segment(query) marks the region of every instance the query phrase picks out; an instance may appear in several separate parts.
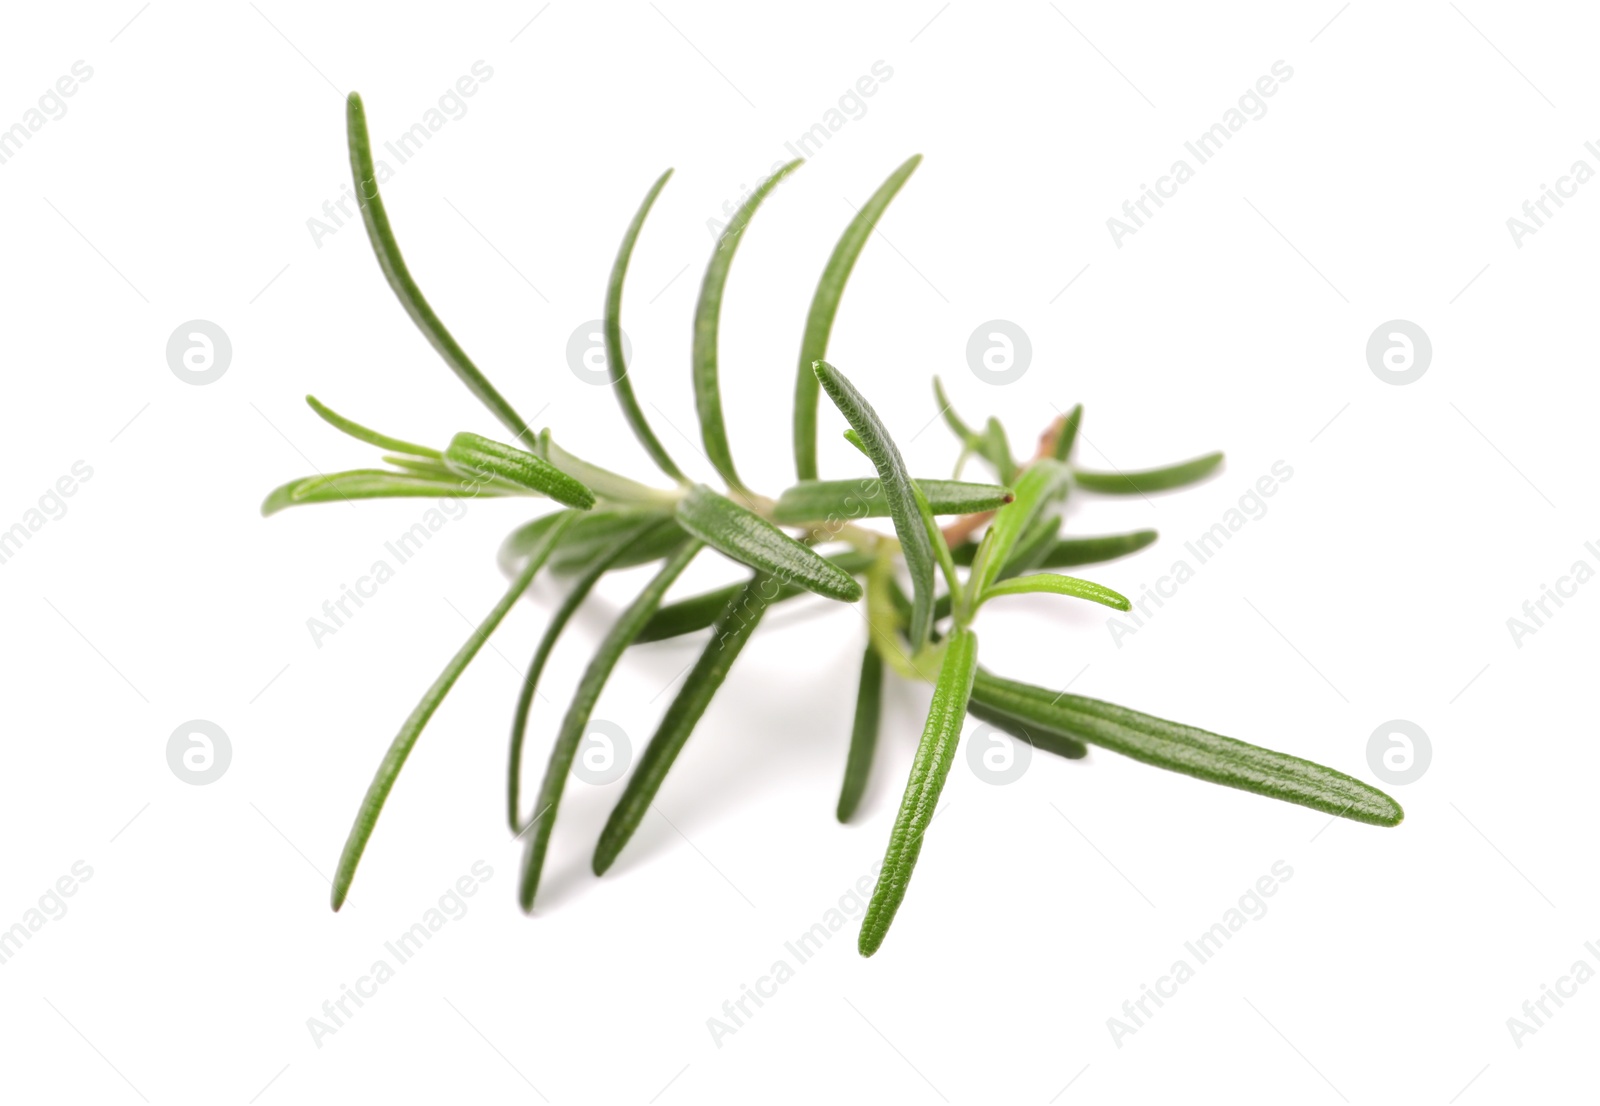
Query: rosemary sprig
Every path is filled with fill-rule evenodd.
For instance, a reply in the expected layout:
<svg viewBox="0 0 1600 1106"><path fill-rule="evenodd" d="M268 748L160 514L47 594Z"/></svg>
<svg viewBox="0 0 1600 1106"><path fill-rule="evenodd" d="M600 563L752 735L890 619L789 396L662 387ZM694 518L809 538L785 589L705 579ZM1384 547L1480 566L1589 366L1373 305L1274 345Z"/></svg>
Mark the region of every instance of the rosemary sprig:
<svg viewBox="0 0 1600 1106"><path fill-rule="evenodd" d="M347 110L350 159L363 219L381 270L406 311L453 371L514 436L509 444L467 430L439 450L372 430L307 397L316 415L351 438L379 449L388 468L356 469L295 479L269 493L262 514L312 503L395 497L544 496L565 508L530 519L505 538L498 558L511 586L401 724L359 808L333 880L333 906L339 909L399 773L440 702L541 570L575 576L533 654L513 715L506 794L508 823L526 841L518 898L531 911L569 772L599 696L628 647L711 628L709 639L638 761L597 843L592 864L597 875L613 867L738 658L772 606L809 593L852 604L865 596L867 628L837 819L846 823L861 808L880 731L885 674L934 684L933 697L858 942L863 956L877 952L903 902L968 714L1047 751L1075 761L1093 744L1151 765L1361 822L1393 827L1404 815L1390 796L1335 769L1119 706L1005 679L980 668L974 622L995 598L1051 594L1129 609L1127 597L1104 585L1050 570L1107 562L1138 552L1157 539L1154 531L1061 538L1062 504L1074 489L1093 494L1145 494L1190 485L1217 470L1222 454L1133 472L1083 470L1072 459L1084 411L1077 405L1048 428L1033 459L1019 461L996 418L976 429L955 411L940 380L933 379L939 414L961 447L956 473L970 456L991 468L996 483L911 478L888 428L853 381L823 358L848 277L874 226L921 161L911 157L886 179L845 229L820 277L805 323L795 393L794 446L798 483L770 499L746 488L734 467L722 413L717 342L722 298L734 252L761 202L799 162L782 166L743 202L719 240L707 267L694 319L693 386L706 454L728 494L691 480L666 452L639 408L621 346L622 289L636 240L671 171L657 178L627 227L605 290L604 333L611 383L626 422L673 487L654 488L562 450L547 429L536 434L466 355L429 307L403 261L377 188L362 101L352 93ZM607 572L638 564L659 564L654 577L617 619L594 652L552 741L547 769L532 811L523 815L521 777L533 696L573 614ZM820 480L817 471L818 396L824 391L843 417L846 436L872 464L869 478ZM662 605L674 582L705 545L754 570L743 582ZM861 524L888 517L893 535ZM902 566L912 585L909 599L896 580Z"/></svg>

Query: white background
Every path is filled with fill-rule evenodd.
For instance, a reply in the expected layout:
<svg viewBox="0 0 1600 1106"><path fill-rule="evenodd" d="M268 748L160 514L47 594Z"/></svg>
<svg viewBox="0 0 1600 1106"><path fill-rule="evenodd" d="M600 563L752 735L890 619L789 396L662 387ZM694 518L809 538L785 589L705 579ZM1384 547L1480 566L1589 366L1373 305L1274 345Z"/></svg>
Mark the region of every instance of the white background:
<svg viewBox="0 0 1600 1106"><path fill-rule="evenodd" d="M1501 1102L1588 1097L1600 986L1585 986L1517 1048L1506 1023L1600 939L1593 865L1593 636L1600 587L1585 587L1518 648L1505 623L1600 539L1590 492L1599 183L1587 185L1519 248L1505 224L1596 139L1595 15L1574 7L1440 3L1097 7L1072 3L472 5L130 3L9 8L3 20L0 125L14 124L80 58L94 75L0 171L6 371L0 529L17 522L80 459L94 474L0 571L6 676L0 925L15 923L80 859L94 874L0 971L0 1088L14 1102L654 1101L1145 1102L1200 1095L1244 1102ZM437 310L511 401L577 452L653 479L611 397L567 370L567 335L596 316L621 230L661 168L678 167L637 247L625 305L636 389L669 450L704 480L689 388L689 320L715 217L881 60L893 76L761 210L735 262L723 313L723 388L737 463L754 487L775 494L792 475L788 423L796 348L814 280L851 211L910 152L927 156L860 259L829 352L879 407L917 473L944 475L955 456L927 385L937 371L968 420L999 415L1023 451L1058 408L1085 403L1083 463L1132 469L1225 448L1226 469L1201 487L1143 499L1076 498L1067 519L1077 534L1158 527L1156 547L1084 574L1129 593L1154 582L1279 459L1295 476L1140 632L1115 645L1101 609L1064 601L996 604L977 627L987 665L1325 762L1374 783L1367 739L1386 720L1412 720L1432 738L1432 767L1396 794L1407 820L1382 831L1095 753L1077 764L1039 754L1017 784L989 786L958 760L906 903L880 955L858 958L851 924L719 1048L707 1025L866 873L885 843L928 691L892 684L875 776L855 825L834 822L863 627L858 614L809 600L775 614L737 666L619 865L596 881L588 852L620 788L570 784L535 917L520 914L502 796L506 733L521 671L561 590L539 583L439 711L394 792L342 914L329 912L327 880L371 771L412 703L503 589L493 550L536 503L475 502L320 648L305 624L426 508L404 500L257 514L264 493L287 478L376 460L313 417L305 392L389 433L442 445L455 430L498 431L401 313L356 225L315 241L307 222L347 187L342 92L361 90L378 141L407 129L480 59L494 75L384 190L406 257ZM1105 223L1281 59L1294 77L1139 233L1115 245ZM1107 1022L1280 859L1294 878L1137 1033L1115 1044ZM480 859L494 874L453 921L320 1048L306 1025ZM643 745L698 641L630 651L597 711ZM588 652L645 572L612 578L571 629L535 707L530 786ZM966 367L967 336L995 317L1027 329L1035 360L1018 383L990 386ZM226 375L198 388L168 370L167 337L186 319L214 320L234 344ZM1424 378L1395 388L1368 369L1367 337L1391 318L1417 322L1435 349ZM166 764L168 735L190 718L222 726L234 759L218 783L187 785ZM824 404L823 473L863 471ZM680 591L739 575L706 554Z"/></svg>

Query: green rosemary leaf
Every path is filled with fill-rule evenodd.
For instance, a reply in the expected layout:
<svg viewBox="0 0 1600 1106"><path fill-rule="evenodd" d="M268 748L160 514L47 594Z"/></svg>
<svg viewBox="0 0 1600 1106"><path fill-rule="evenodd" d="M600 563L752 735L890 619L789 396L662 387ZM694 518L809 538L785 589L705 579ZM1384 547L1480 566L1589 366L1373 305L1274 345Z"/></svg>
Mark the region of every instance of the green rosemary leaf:
<svg viewBox="0 0 1600 1106"><path fill-rule="evenodd" d="M1001 596L1044 592L1081 598L1123 611L1131 610L1131 604L1126 597L1109 588L1075 577L1050 573L1036 573L999 581L987 588L980 600L980 604Z"/></svg>
<svg viewBox="0 0 1600 1106"><path fill-rule="evenodd" d="M482 496L495 497L512 494L501 488L474 484L457 477L448 482L423 476L378 469L366 470L350 470L298 479L274 489L261 504L262 516L269 516L291 506L362 499L400 497L457 498Z"/></svg>
<svg viewBox="0 0 1600 1106"><path fill-rule="evenodd" d="M984 433L981 438L981 451L1003 482L1010 483L1016 478L1017 466L1002 424L995 418L991 417L987 421Z"/></svg>
<svg viewBox="0 0 1600 1106"><path fill-rule="evenodd" d="M547 430L541 432L538 440L540 456L593 491L596 495L619 504L669 507L676 502L677 493L654 488L583 460L565 451L557 444Z"/></svg>
<svg viewBox="0 0 1600 1106"><path fill-rule="evenodd" d="M1052 499L1056 497L1067 478L1068 470L1060 463L1048 458L1034 462L1016 480L1014 501L998 511L980 543L973 562L967 589L957 607L958 621L970 617L981 597L1000 576L1018 541Z"/></svg>
<svg viewBox="0 0 1600 1106"><path fill-rule="evenodd" d="M633 539L652 527L660 527L659 521L635 520L633 528L618 537L610 552L599 557L574 583L550 621L537 647L525 676L515 710L509 749L508 768L508 820L513 833L519 835L524 827L520 812L522 756L528 718L539 679L554 647L568 622L602 576L615 567L618 560L628 549Z"/></svg>
<svg viewBox="0 0 1600 1106"><path fill-rule="evenodd" d="M540 546L532 551L525 565L502 597L446 666L404 722L380 764L358 811L339 860L332 886L332 907L337 912L345 900L357 867L380 814L399 774L424 728L454 684L510 610L525 592L559 539L564 522L557 522L548 529ZM564 512L560 518L570 520L571 512Z"/></svg>
<svg viewBox="0 0 1600 1106"><path fill-rule="evenodd" d="M309 393L305 398L307 403L319 417L344 433L358 440L395 452L407 454L417 457L439 459L442 455L439 451L379 433L340 415L322 403Z"/></svg>
<svg viewBox="0 0 1600 1106"><path fill-rule="evenodd" d="M1158 533L1153 530L1142 530L1120 534L1055 540L1029 568L1049 569L1071 567L1109 561L1138 551L1157 541ZM971 565L979 543L969 541L957 546L952 552L957 565ZM1025 537L1012 561L1019 561L1022 548L1028 541Z"/></svg>
<svg viewBox="0 0 1600 1106"><path fill-rule="evenodd" d="M567 777L597 700L620 656L658 607L664 594L702 547L693 540L681 546L612 626L585 670L556 737L533 815L525 829L526 843L519 885L519 901L524 912L531 911Z"/></svg>
<svg viewBox="0 0 1600 1106"><path fill-rule="evenodd" d="M662 607L634 640L636 645L668 639L697 631L713 625L724 608L740 594L745 585L736 584L702 593ZM845 572L855 575L865 571L873 560L872 554L851 550L825 558ZM811 594L810 590L786 583L769 602L769 606L799 596Z"/></svg>
<svg viewBox="0 0 1600 1106"><path fill-rule="evenodd" d="M794 439L797 479L804 481L817 479L816 439L818 386L811 364L826 357L828 341L841 298L854 265L879 219L921 161L921 155L913 155L895 169L858 211L838 241L819 279L808 313L799 356L795 390Z"/></svg>
<svg viewBox="0 0 1600 1106"><path fill-rule="evenodd" d="M733 559L835 600L853 602L861 597L863 591L854 578L755 513L703 485L694 485L679 503L676 515L679 525L695 537Z"/></svg>
<svg viewBox="0 0 1600 1106"><path fill-rule="evenodd" d="M917 509L940 569L945 578L950 595L958 593L962 586L947 543L935 519L933 511L925 495L916 482L912 482L910 486Z"/></svg>
<svg viewBox="0 0 1600 1106"><path fill-rule="evenodd" d="M1029 572L1041 567L1040 562L1053 546L1062 522L1061 515L1042 511L1019 539L999 576L1001 580Z"/></svg>
<svg viewBox="0 0 1600 1106"><path fill-rule="evenodd" d="M1089 698L1065 694L1001 678L979 670L973 696L988 705L1063 735L1096 745L1158 767L1369 824L1392 826L1403 820L1403 810L1391 797L1359 780L1319 764Z"/></svg>
<svg viewBox="0 0 1600 1106"><path fill-rule="evenodd" d="M564 531L559 535L562 543L568 542L577 526L605 512L584 512L568 509L537 517L520 526L505 537L497 553L497 565L505 576L516 577L529 554L542 547L547 533L553 526L561 525ZM554 570L561 545L557 544L557 551L548 558L549 566Z"/></svg>
<svg viewBox="0 0 1600 1106"><path fill-rule="evenodd" d="M1055 460L1065 462L1069 459L1080 428L1083 411L1082 405L1078 404L1065 416L1056 436L1052 455Z"/></svg>
<svg viewBox="0 0 1600 1106"><path fill-rule="evenodd" d="M863 653L847 764L836 811L838 822L847 823L858 808L869 777L880 725L883 661L869 643Z"/></svg>
<svg viewBox="0 0 1600 1106"><path fill-rule="evenodd" d="M455 435L444 455L447 464L466 475L498 477L546 495L562 504L586 510L595 504L595 495L590 489L554 465L530 452L471 433L463 432Z"/></svg>
<svg viewBox="0 0 1600 1106"><path fill-rule="evenodd" d="M1032 746L1068 759L1081 759L1087 755L1088 749L1082 742L1037 725L1023 718L995 708L981 693L980 687L975 684L968 706L968 714Z"/></svg>
<svg viewBox="0 0 1600 1106"><path fill-rule="evenodd" d="M970 629L956 629L948 639L924 729L892 832L878 881L862 923L857 947L863 956L871 956L879 949L906 892L922 846L922 839L935 814L938 798L953 763L974 681L977 657L977 639Z"/></svg>
<svg viewBox="0 0 1600 1106"><path fill-rule="evenodd" d="M667 453L650 426L638 404L627 376L628 367L625 363L620 324L621 299L626 273L637 238L654 202L674 171L669 168L656 181L650 189L625 233L608 281L603 329L608 367L616 396L626 418L640 442L660 469L673 480L683 483L687 478Z"/></svg>
<svg viewBox="0 0 1600 1106"><path fill-rule="evenodd" d="M779 497L773 509L773 520L785 524L889 516L889 503L879 480L869 478L852 480L806 481L786 489ZM934 479L917 479L917 483L935 515L956 515L991 510L1012 501L1012 492L1007 488L996 485Z"/></svg>
<svg viewBox="0 0 1600 1106"><path fill-rule="evenodd" d="M860 437L853 428L848 428L842 433L845 440L864 455L870 456L864 443Z"/></svg>
<svg viewBox="0 0 1600 1106"><path fill-rule="evenodd" d="M1074 481L1085 490L1102 494L1140 494L1176 488L1197 482L1215 470L1224 458L1223 452L1214 452L1184 462L1152 469L1127 472L1104 472L1073 470Z"/></svg>
<svg viewBox="0 0 1600 1106"><path fill-rule="evenodd" d="M720 614L709 641L666 712L633 771L598 840L591 864L595 875L605 874L637 829L675 761L748 640L752 636L779 585L775 578L758 571Z"/></svg>
<svg viewBox="0 0 1600 1106"><path fill-rule="evenodd" d="M964 449L970 449L979 438L978 434L959 417L947 397L940 379L936 374L933 379L935 397L939 407L939 413L948 427L962 444Z"/></svg>
<svg viewBox="0 0 1600 1106"><path fill-rule="evenodd" d="M409 272L392 231L381 196L372 157L367 124L360 95L351 92L347 101L347 133L350 161L363 222L385 278L410 317L465 385L520 441L531 440L532 430L478 369L435 314Z"/></svg>
<svg viewBox="0 0 1600 1106"><path fill-rule="evenodd" d="M912 484L900 454L876 413L850 381L838 370L823 360L812 366L821 385L861 440L863 450L873 462L890 506L890 513L913 584L913 613L910 622L910 638L913 654L927 641L931 630L934 593L935 554L932 543L917 506Z"/></svg>
<svg viewBox="0 0 1600 1106"><path fill-rule="evenodd" d="M568 574L586 569L595 558L606 556L620 539L633 531L643 521L672 521L672 515L661 510L630 509L591 512L576 520L551 558L550 566L553 572ZM619 569L657 561L675 551L689 536L674 524L650 529L629 544L613 567Z"/></svg>
<svg viewBox="0 0 1600 1106"><path fill-rule="evenodd" d="M743 489L730 453L724 422L719 382L718 347L721 302L732 260L752 216L770 191L803 162L797 159L783 166L759 184L733 215L719 238L706 270L695 315L692 360L696 405L707 457L731 488Z"/></svg>

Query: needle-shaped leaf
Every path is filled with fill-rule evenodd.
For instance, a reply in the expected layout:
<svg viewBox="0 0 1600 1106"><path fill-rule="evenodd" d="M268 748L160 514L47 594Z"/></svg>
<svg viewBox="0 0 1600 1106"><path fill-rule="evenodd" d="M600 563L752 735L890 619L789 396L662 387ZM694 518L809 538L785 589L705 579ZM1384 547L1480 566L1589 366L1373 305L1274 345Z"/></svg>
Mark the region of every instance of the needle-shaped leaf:
<svg viewBox="0 0 1600 1106"><path fill-rule="evenodd" d="M365 470L350 470L298 479L274 489L261 504L262 516L269 516L288 507L308 504L397 497L458 498L473 497L495 497L513 494L502 487L474 483L456 476L448 481L414 474L377 469Z"/></svg>
<svg viewBox="0 0 1600 1106"><path fill-rule="evenodd" d="M936 401L939 407L939 413L946 425L962 444L964 449L973 448L979 436L955 411L944 390L941 379L936 375L933 379L933 385Z"/></svg>
<svg viewBox="0 0 1600 1106"><path fill-rule="evenodd" d="M402 305L430 343L474 395L521 441L530 441L532 433L527 424L478 369L432 310L407 268L391 228L381 196L373 161L366 119L360 95L351 92L347 101L347 139L355 187L363 221L383 274Z"/></svg>
<svg viewBox="0 0 1600 1106"><path fill-rule="evenodd" d="M520 834L523 828L520 801L523 750L528 719L537 686L549 657L568 622L602 576L613 568L634 539L650 528L660 526L659 520L634 520L633 528L619 535L611 551L593 561L589 569L575 581L552 617L537 647L524 678L514 715L508 758L508 821L513 833Z"/></svg>
<svg viewBox="0 0 1600 1106"><path fill-rule="evenodd" d="M1123 611L1131 609L1131 604L1126 597L1109 588L1075 577L1051 573L1034 573L996 582L983 593L981 603L1001 596L1035 593L1049 593L1081 598Z"/></svg>
<svg viewBox="0 0 1600 1106"><path fill-rule="evenodd" d="M808 313L799 356L795 393L794 438L797 480L814 480L817 476L816 438L818 386L811 364L826 357L831 329L846 285L854 265L879 219L921 161L921 155L913 155L892 172L856 214L836 244L819 280Z"/></svg>
<svg viewBox="0 0 1600 1106"><path fill-rule="evenodd" d="M1123 472L1103 472L1075 469L1072 474L1076 484L1085 490L1102 494L1141 494L1180 487L1197 482L1215 470L1225 458L1223 452L1213 452L1184 462L1152 469Z"/></svg>
<svg viewBox="0 0 1600 1106"><path fill-rule="evenodd" d="M586 570L596 558L608 556L620 539L632 533L640 522L671 520L671 513L658 510L623 509L619 510L598 510L581 514L566 533L550 561L550 567L555 573L568 574ZM650 528L631 541L612 567L619 569L657 561L673 552L689 537L675 525Z"/></svg>
<svg viewBox="0 0 1600 1106"><path fill-rule="evenodd" d="M1040 562L1053 545L1062 521L1060 515L1049 512L1041 512L1017 542L1000 574L1000 580L1032 571L1040 566Z"/></svg>
<svg viewBox="0 0 1600 1106"><path fill-rule="evenodd" d="M1158 533L1153 530L1142 530L1127 533L1055 540L1029 568L1047 569L1072 567L1109 561L1138 551L1157 541ZM979 543L969 541L958 546L952 552L957 565L971 565Z"/></svg>
<svg viewBox="0 0 1600 1106"><path fill-rule="evenodd" d="M381 762L358 811L338 863L332 889L332 907L336 911L342 906L365 848L395 782L422 731L454 684L490 636L531 584L573 513L564 511L559 521L546 530L542 544L531 553L523 567L503 596L450 661L402 725Z"/></svg>
<svg viewBox="0 0 1600 1106"><path fill-rule="evenodd" d="M596 495L621 505L670 506L676 501L677 493L654 488L578 458L562 449L545 430L540 433L538 440L538 452L543 458L593 491Z"/></svg>
<svg viewBox="0 0 1600 1106"><path fill-rule="evenodd" d="M527 451L471 433L464 432L456 435L445 452L445 462L463 474L490 476L509 481L545 495L565 505L586 510L596 502L594 492L549 462Z"/></svg>
<svg viewBox="0 0 1600 1106"><path fill-rule="evenodd" d="M1064 416L1059 427L1053 444L1052 455L1055 460L1065 462L1069 459L1081 425L1083 406L1079 404Z"/></svg>
<svg viewBox="0 0 1600 1106"><path fill-rule="evenodd" d="M1019 740L1025 741L1033 747L1070 759L1081 759L1087 755L1088 749L1082 742L998 709L982 695L981 689L975 685L968 706L968 713Z"/></svg>
<svg viewBox="0 0 1600 1106"><path fill-rule="evenodd" d="M526 842L519 884L519 901L524 912L532 910L553 827L568 775L599 695L623 652L659 606L663 595L701 548L699 542L689 542L679 548L612 626L585 670L556 737L533 815L524 831Z"/></svg>
<svg viewBox="0 0 1600 1106"><path fill-rule="evenodd" d="M1006 433L998 419L992 417L987 420L981 440L981 453L995 470L1000 479L1008 483L1015 479L1017 468Z"/></svg>
<svg viewBox="0 0 1600 1106"><path fill-rule="evenodd" d="M744 584L734 584L690 597L660 608L635 639L635 645L668 639L701 630L713 625L721 613L743 590ZM875 558L870 554L851 550L826 557L829 561L846 572L855 575L865 571ZM769 601L768 606L813 592L790 584L780 586L777 596Z"/></svg>
<svg viewBox="0 0 1600 1106"><path fill-rule="evenodd" d="M956 629L944 644L944 655L921 739L875 889L864 916L857 946L863 956L872 956L882 943L905 894L921 849L923 837L935 815L938 798L953 763L974 680L977 657L977 639L969 629Z"/></svg>
<svg viewBox="0 0 1600 1106"><path fill-rule="evenodd" d="M564 530L559 536L561 543L568 541L578 524L605 512L583 512L571 510L562 510L532 519L505 536L497 553L497 565L506 576L515 577L520 571L526 559L543 545L547 533L553 526L560 525ZM552 553L547 560L551 568L555 568L556 554Z"/></svg>
<svg viewBox="0 0 1600 1106"><path fill-rule="evenodd" d="M884 517L890 514L890 505L879 480L869 478L852 480L806 481L786 489L775 503L772 514L775 521L786 525L829 520L851 520L870 517ZM935 515L958 515L991 510L1013 501L1010 489L997 485L935 479L917 479L917 483Z"/></svg>
<svg viewBox="0 0 1600 1106"><path fill-rule="evenodd" d="M1067 468L1059 462L1046 458L1034 462L1016 480L1014 501L998 511L981 541L973 562L967 589L958 608L958 619L969 616L985 593L999 578L1018 542L1040 514L1058 494L1067 479Z"/></svg>
<svg viewBox="0 0 1600 1106"><path fill-rule="evenodd" d="M877 471L913 585L913 611L909 629L913 652L920 649L931 631L934 594L935 554L931 540L917 505L913 487L901 455L875 411L843 373L823 360L812 366L821 385L860 439L862 447Z"/></svg>
<svg viewBox="0 0 1600 1106"><path fill-rule="evenodd" d="M306 395L306 402L319 417L344 433L356 439L384 449L417 457L437 459L442 456L440 451L392 437L370 429L338 414L311 395Z"/></svg>
<svg viewBox="0 0 1600 1106"><path fill-rule="evenodd" d="M883 661L869 643L863 654L846 768L836 811L837 820L843 823L848 822L858 807L869 778L880 725Z"/></svg>
<svg viewBox="0 0 1600 1106"><path fill-rule="evenodd" d="M693 536L735 560L774 575L782 582L796 584L829 598L851 603L860 598L863 590L853 577L758 515L703 485L694 485L678 504L676 515L679 525Z"/></svg>
<svg viewBox="0 0 1600 1106"><path fill-rule="evenodd" d="M630 777L599 838L591 864L598 876L610 867L639 826L676 759L766 611L770 598L778 592L778 580L758 571L723 610L704 649L667 710Z"/></svg>
<svg viewBox="0 0 1600 1106"><path fill-rule="evenodd" d="M731 488L742 488L730 451L724 422L719 380L718 343L721 303L732 260L752 216L770 191L803 161L796 159L783 166L759 184L733 215L720 236L704 276L694 322L692 361L696 405L707 457Z"/></svg>
<svg viewBox="0 0 1600 1106"><path fill-rule="evenodd" d="M979 670L973 696L987 705L1062 735L1093 744L1155 766L1369 824L1394 826L1404 818L1400 805L1383 792L1345 774L1319 764L1097 700L1065 694L1001 678Z"/></svg>
<svg viewBox="0 0 1600 1106"><path fill-rule="evenodd" d="M607 363L614 390L625 417L642 445L664 474L681 483L685 481L685 476L668 454L653 431L639 406L628 378L623 349L620 316L623 285L637 238L654 202L674 171L668 168L656 181L647 194L625 233L608 281L603 326Z"/></svg>

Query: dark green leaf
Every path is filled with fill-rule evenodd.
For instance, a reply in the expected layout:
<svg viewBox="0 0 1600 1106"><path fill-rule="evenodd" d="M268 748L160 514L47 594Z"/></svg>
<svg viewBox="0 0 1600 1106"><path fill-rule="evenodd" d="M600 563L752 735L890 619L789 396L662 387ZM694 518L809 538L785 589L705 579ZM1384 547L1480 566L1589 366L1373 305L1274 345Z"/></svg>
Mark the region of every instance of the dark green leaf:
<svg viewBox="0 0 1600 1106"><path fill-rule="evenodd" d="M956 629L944 645L945 652L924 729L892 832L878 881L861 926L858 947L862 956L871 956L879 949L906 893L927 830L935 814L938 798L953 763L974 681L978 644L971 630Z"/></svg>
<svg viewBox="0 0 1600 1106"><path fill-rule="evenodd" d="M808 481L788 488L779 497L773 509L774 520L785 525L889 516L891 507L879 480L867 478L854 480ZM996 485L933 479L917 479L917 483L935 515L956 515L991 510L1012 501L1010 489Z"/></svg>
<svg viewBox="0 0 1600 1106"><path fill-rule="evenodd" d="M809 309L800 352L796 382L794 421L794 445L798 480L815 480L818 474L816 455L816 417L818 386L812 367L813 362L825 359L831 330L845 286L855 263L876 224L892 200L921 161L921 155L912 155L893 172L858 211L838 241L820 278Z"/></svg>
<svg viewBox="0 0 1600 1106"><path fill-rule="evenodd" d="M635 645L668 639L697 631L713 625L720 614L743 590L744 584L736 584L704 593L661 607L635 639ZM873 560L873 555L863 552L847 551L827 557L832 564L853 575L864 572ZM812 594L809 590L792 585L783 585L769 606L798 596Z"/></svg>
<svg viewBox="0 0 1600 1106"><path fill-rule="evenodd" d="M597 700L620 656L658 607L664 594L702 547L693 540L680 547L610 629L585 670L553 744L547 769L536 803L535 812L525 829L526 843L519 885L519 901L525 913L532 909L552 831L568 775Z"/></svg>
<svg viewBox="0 0 1600 1106"><path fill-rule="evenodd" d="M861 440L863 449L874 464L889 502L891 516L913 584L913 612L910 624L910 638L913 654L925 643L931 630L934 595L935 552L918 508L910 479L899 451L872 407L844 375L825 361L818 361L813 368L821 385Z"/></svg>
<svg viewBox="0 0 1600 1106"><path fill-rule="evenodd" d="M883 662L875 650L868 644L863 654L846 769L836 811L838 822L848 822L858 807L869 778L880 724Z"/></svg>
<svg viewBox="0 0 1600 1106"><path fill-rule="evenodd" d="M539 679L554 647L568 622L602 576L615 567L634 539L651 528L663 528L660 520L634 520L633 528L619 536L611 551L594 560L586 572L575 581L548 624L527 670L515 710L509 750L508 777L508 820L513 833L520 834L524 826L520 811L522 756L528 718Z"/></svg>
<svg viewBox="0 0 1600 1106"><path fill-rule="evenodd" d="M980 670L972 694L986 705L1064 736L1097 745L1144 763L1366 823L1387 826L1398 825L1404 816L1401 807L1388 795L1356 779L1319 764L1089 698L1065 694L997 677Z"/></svg>
<svg viewBox="0 0 1600 1106"><path fill-rule="evenodd" d="M720 237L705 273L695 316L692 358L696 405L707 456L719 473L731 488L742 488L730 452L724 422L719 382L718 343L721 304L731 262L752 216L770 191L803 161L798 159L783 166L759 184L733 215Z"/></svg>
<svg viewBox="0 0 1600 1106"><path fill-rule="evenodd" d="M1061 568L1108 561L1133 553L1153 543L1159 535L1153 530L1143 530L1124 534L1059 540L1045 553L1036 566L1040 568Z"/></svg>
<svg viewBox="0 0 1600 1106"><path fill-rule="evenodd" d="M597 876L609 868L638 827L674 763L743 648L753 634L779 584L776 579L758 571L723 610L702 653L671 704L632 773L599 838L591 865Z"/></svg>
<svg viewBox="0 0 1600 1106"><path fill-rule="evenodd" d="M360 807L339 860L332 887L332 906L336 912L344 902L359 862L388 796L416 741L446 695L489 637L531 584L560 535L564 522L557 522L546 531L541 545L532 551L520 572L497 604L446 666L403 724L379 766ZM562 513L560 519L571 520L571 513Z"/></svg>
<svg viewBox="0 0 1600 1106"><path fill-rule="evenodd" d="M1019 740L1027 742L1034 747L1070 759L1081 759L1087 755L1088 747L1081 742L996 708L983 696L981 687L975 685L968 706L968 713Z"/></svg>
<svg viewBox="0 0 1600 1106"><path fill-rule="evenodd" d="M479 400L521 441L531 441L533 431L476 367L432 310L409 272L392 231L380 193L372 157L366 119L360 96L352 92L347 99L347 133L350 159L358 201L365 226L382 272L401 304L431 344Z"/></svg>
<svg viewBox="0 0 1600 1106"><path fill-rule="evenodd" d="M1223 453L1215 452L1183 462L1153 469L1111 473L1080 470L1073 471L1074 481L1085 490L1103 494L1140 494L1176 488L1199 481L1217 468L1225 458Z"/></svg>
<svg viewBox="0 0 1600 1106"><path fill-rule="evenodd" d="M467 475L497 477L541 493L567 506L587 509L595 503L595 494L576 479L537 455L475 434L463 432L455 435L445 453L446 464Z"/></svg>
<svg viewBox="0 0 1600 1106"><path fill-rule="evenodd" d="M862 596L861 586L849 575L763 518L703 485L694 485L677 505L678 524L697 538L735 560L779 577L780 581L796 584L829 598L852 603Z"/></svg>
<svg viewBox="0 0 1600 1106"><path fill-rule="evenodd" d="M668 169L659 177L646 196L624 236L609 279L605 304L604 333L607 363L616 395L625 416L639 441L665 474L681 483L687 480L656 437L638 404L628 379L622 343L620 316L623 285L633 249L644 222L653 204L674 171Z"/></svg>

